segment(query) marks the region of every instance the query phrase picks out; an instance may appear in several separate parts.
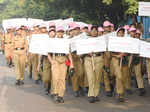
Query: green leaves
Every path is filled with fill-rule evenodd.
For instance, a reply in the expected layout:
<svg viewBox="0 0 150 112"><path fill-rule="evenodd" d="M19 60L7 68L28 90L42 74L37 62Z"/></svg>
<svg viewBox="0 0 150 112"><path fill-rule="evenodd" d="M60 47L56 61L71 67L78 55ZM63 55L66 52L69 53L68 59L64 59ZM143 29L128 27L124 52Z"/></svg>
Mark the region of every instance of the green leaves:
<svg viewBox="0 0 150 112"><path fill-rule="evenodd" d="M112 0L102 0L102 3L107 4L105 5L109 5L112 4Z"/></svg>

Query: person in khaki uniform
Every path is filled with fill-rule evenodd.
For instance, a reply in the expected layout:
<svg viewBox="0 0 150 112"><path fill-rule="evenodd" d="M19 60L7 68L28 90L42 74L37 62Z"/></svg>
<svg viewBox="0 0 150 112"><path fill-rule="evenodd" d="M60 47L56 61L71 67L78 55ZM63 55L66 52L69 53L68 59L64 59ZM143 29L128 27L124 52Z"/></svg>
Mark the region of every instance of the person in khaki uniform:
<svg viewBox="0 0 150 112"><path fill-rule="evenodd" d="M100 83L102 76L102 72L104 64L104 62L103 53L102 53L96 52L98 53L91 53L84 56L84 65L88 81L89 87L88 96L88 100L90 103L94 103L98 101L100 101L99 97ZM97 27L96 26L92 26L90 34L91 37L96 38L98 35Z"/></svg>
<svg viewBox="0 0 150 112"><path fill-rule="evenodd" d="M124 65L128 66L128 63L126 59L125 61L125 56L127 56L127 54L123 53L121 53L117 52L119 53L113 52L111 54L112 58L111 63L113 70L112 72L111 70L111 75L114 76L115 76L116 84L116 92L118 96L117 99L119 102L124 102L124 93L126 80L126 76L123 75L127 75L128 74L123 74L124 71L122 70L125 70ZM119 28L117 32L118 39L119 37L124 37L125 31L125 29L123 28Z"/></svg>
<svg viewBox="0 0 150 112"><path fill-rule="evenodd" d="M7 33L5 33L4 38L4 45L5 47L4 48L6 61L9 67L11 67L12 63L13 49L13 45L12 47L13 43L12 45L12 40L14 36L12 28L8 28L7 31Z"/></svg>
<svg viewBox="0 0 150 112"><path fill-rule="evenodd" d="M132 72L135 74L136 79L138 87L138 94L139 96L143 96L145 93L146 92L144 88L144 83L142 75L141 66L141 59L143 58L136 54L133 54L130 59L131 59L130 63ZM140 39L140 36L141 34L139 30L136 31L136 28L132 27L128 30L130 31L130 35L131 37Z"/></svg>
<svg viewBox="0 0 150 112"><path fill-rule="evenodd" d="M64 99L63 99L65 92L66 84L65 86L65 81L67 72L67 68L66 63L65 63L67 59L67 55L66 54L58 53L50 53L48 56L48 58L51 64L52 67L51 71L52 69L52 74L53 88L53 92L55 95L55 99L56 103L64 103ZM64 28L62 26L58 26L56 30L57 31L56 36L58 38L63 38L64 32ZM71 55L69 55L70 62L72 63ZM71 64L71 68L73 68L73 64Z"/></svg>
<svg viewBox="0 0 150 112"><path fill-rule="evenodd" d="M108 51L104 53L104 67L103 71L104 77L104 82L106 94L106 96L111 97L112 97L112 85L109 77L110 75L110 66L111 58L110 51L109 53ZM105 35L110 33L111 31L111 23L108 21L104 21L103 25L104 29L104 33L103 34Z"/></svg>
<svg viewBox="0 0 150 112"><path fill-rule="evenodd" d="M56 34L56 30L55 27L50 27L49 32L49 37L51 38L55 38ZM50 89L51 88L49 92L47 93L51 93L51 95L52 99L55 95L54 93L53 86L54 84L52 83L54 83L52 79L52 71L50 69L51 75L51 80L50 78L51 85ZM50 65L51 67L51 62ZM49 61L48 60L48 62L49 62ZM44 65L43 64L43 66L44 66Z"/></svg>
<svg viewBox="0 0 150 112"><path fill-rule="evenodd" d="M73 77L72 78L72 83L74 94L75 97L84 96L84 89L83 91L84 85L84 70L83 66L84 68L82 57L78 55L77 54L75 50L74 52L72 52L73 61L74 65L75 73ZM80 26L78 24L74 23L72 23L72 25L73 39L76 35L77 36L82 33L80 31Z"/></svg>
<svg viewBox="0 0 150 112"><path fill-rule="evenodd" d="M40 78L39 72L37 68L38 68L39 59L39 55L37 54L30 53L29 56L31 62L30 63L32 66L34 78L35 84L39 84ZM33 26L34 30L32 33L32 34L30 38L32 38L32 35L35 35L40 33L39 26L40 25L36 24ZM31 75L30 73L29 75ZM31 66L30 65L30 67L31 67Z"/></svg>
<svg viewBox="0 0 150 112"><path fill-rule="evenodd" d="M22 85L25 83L23 82L24 80L25 64L26 62L26 52L28 49L28 43L25 37L23 37L21 33L21 29L20 27L16 29L16 36L13 38L12 43L13 41L14 54L13 56L15 68L16 76L16 85Z"/></svg>
<svg viewBox="0 0 150 112"><path fill-rule="evenodd" d="M51 65L48 59L48 56L44 55L42 55L41 57L40 55L39 63L38 67L40 67L40 64L43 64L42 69L43 69L42 74L42 80L44 84L46 89L45 88L45 93L47 96L50 92L51 84ZM41 24L40 26L41 34L46 35L48 35L47 28L46 30L46 25L45 24ZM51 35L53 34L49 35L50 36L54 36L55 38L55 35ZM52 31L51 28L50 31Z"/></svg>

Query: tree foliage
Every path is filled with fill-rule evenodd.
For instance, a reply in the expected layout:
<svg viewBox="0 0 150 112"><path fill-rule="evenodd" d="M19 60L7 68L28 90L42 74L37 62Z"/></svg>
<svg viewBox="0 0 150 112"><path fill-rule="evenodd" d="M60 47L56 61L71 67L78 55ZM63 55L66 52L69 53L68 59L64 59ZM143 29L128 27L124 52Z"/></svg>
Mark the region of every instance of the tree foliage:
<svg viewBox="0 0 150 112"><path fill-rule="evenodd" d="M61 18L65 18L72 17L76 20L79 21L84 21L88 23L98 24L102 24L102 22L106 19L110 20L111 21L116 24L117 24L124 21L128 15L136 15L138 10L138 1L140 0L0 0L0 22L4 19L21 17L32 18L38 18L46 20ZM144 0L147 1L149 0Z"/></svg>

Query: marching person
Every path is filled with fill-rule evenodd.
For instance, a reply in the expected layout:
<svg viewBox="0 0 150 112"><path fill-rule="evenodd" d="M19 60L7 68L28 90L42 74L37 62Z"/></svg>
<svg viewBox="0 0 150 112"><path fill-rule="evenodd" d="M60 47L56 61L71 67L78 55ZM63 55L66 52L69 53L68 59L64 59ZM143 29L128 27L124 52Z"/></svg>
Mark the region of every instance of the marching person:
<svg viewBox="0 0 150 112"><path fill-rule="evenodd" d="M141 69L141 57L137 54L132 54L132 56L130 58L130 66L132 71L135 75L138 87L138 94L139 96L143 96L145 93L144 85ZM132 27L128 30L130 31L130 36L133 38L138 38L139 39L141 34L139 30L136 30L136 28Z"/></svg>
<svg viewBox="0 0 150 112"><path fill-rule="evenodd" d="M85 95L84 92L84 88L83 90L84 86L84 74L83 61L81 57L82 56L77 55L76 51L74 51L73 53L72 51L72 56L74 65L75 73L73 77L72 78L72 84L75 98L76 97L84 96ZM74 23L72 25L73 38L80 35L81 34L80 30L80 26L78 24Z"/></svg>
<svg viewBox="0 0 150 112"><path fill-rule="evenodd" d="M106 96L111 97L112 97L112 93L113 89L112 91L113 87L112 86L114 85L111 84L110 73L110 65L111 57L110 52L106 51L104 54L104 68L103 73L104 71L103 75L104 73L104 83L106 92ZM104 35L111 33L111 23L108 21L104 21L103 25L104 31Z"/></svg>
<svg viewBox="0 0 150 112"><path fill-rule="evenodd" d="M38 68L39 59L39 55L37 54L30 53L31 58L30 56L32 63L33 72L35 84L39 84L40 78L39 72L37 68ZM39 25L41 24L38 24L40 23L36 24L33 26L34 30L32 33L32 35L36 34L34 35L39 34L40 34L40 30ZM32 39L32 36L31 37Z"/></svg>
<svg viewBox="0 0 150 112"><path fill-rule="evenodd" d="M13 39L12 41L14 50L14 54L13 56L15 68L16 76L16 85L22 85L25 83L23 82L24 80L25 64L26 62L26 52L28 52L28 43L26 39L26 37L22 36L21 31L21 27L18 27L16 30L16 35Z"/></svg>
<svg viewBox="0 0 150 112"><path fill-rule="evenodd" d="M48 57L49 61L51 64L52 75L53 89L53 94L55 94L55 102L58 103L64 103L64 98L62 97L64 97L66 85L65 82L67 71L67 67L65 61L66 63L67 58L69 58L70 60L71 64L70 68L73 68L72 59L71 59L71 55L69 55L69 57L65 54L61 53L49 53ZM64 28L62 26L58 26L56 29L56 38L63 38L64 32Z"/></svg>
<svg viewBox="0 0 150 112"><path fill-rule="evenodd" d="M42 80L44 84L46 89L45 88L45 93L47 96L50 92L51 84L51 65L48 59L48 56L44 55L39 56L41 55L39 55L38 70L39 73L40 71L40 67L42 70ZM45 35L49 36L48 35L48 32L46 28L46 26L44 23L39 26L41 32L40 33L40 34ZM40 66L41 65L43 66Z"/></svg>
<svg viewBox="0 0 150 112"><path fill-rule="evenodd" d="M12 63L13 63L12 60L13 52L13 48L12 39L14 38L14 34L13 29L12 27L8 28L7 27L7 31L4 36L4 48L6 61L8 66L11 67Z"/></svg>
<svg viewBox="0 0 150 112"><path fill-rule="evenodd" d="M126 76L122 76L127 74L123 74L122 71L122 67L124 63L123 64L124 60L123 57L127 55L125 53L113 52L112 51L111 56L112 56L111 63L113 70L112 72L111 70L111 74L112 78L114 74L115 78L116 86L117 100L120 102L124 102L124 85L123 81L127 81L124 79L122 79ZM119 30L118 28L117 35L118 37L116 38L123 37L124 37L125 31L125 29L124 28L120 28Z"/></svg>
<svg viewBox="0 0 150 112"><path fill-rule="evenodd" d="M88 99L90 103L94 103L100 101L99 97L100 83L102 76L102 72L104 64L103 53L97 52L98 53L93 53L85 55L84 58L84 65L88 81L89 87L88 95ZM92 26L91 30L90 35L92 38L96 38L98 35L97 27L96 26Z"/></svg>

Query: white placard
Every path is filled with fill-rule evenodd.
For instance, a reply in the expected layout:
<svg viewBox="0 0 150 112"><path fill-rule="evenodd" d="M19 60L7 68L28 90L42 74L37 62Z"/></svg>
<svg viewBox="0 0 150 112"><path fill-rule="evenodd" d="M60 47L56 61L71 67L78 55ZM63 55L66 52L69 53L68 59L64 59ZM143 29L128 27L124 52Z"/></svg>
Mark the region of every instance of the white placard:
<svg viewBox="0 0 150 112"><path fill-rule="evenodd" d="M83 33L70 39L71 45L71 52L73 52L77 50L76 45L76 41L82 39L87 39L88 37L86 33Z"/></svg>
<svg viewBox="0 0 150 112"><path fill-rule="evenodd" d="M135 54L139 54L140 40L138 39L133 38L129 37L124 38L126 37L111 37L110 35L108 45L108 51L117 52L131 53Z"/></svg>
<svg viewBox="0 0 150 112"><path fill-rule="evenodd" d="M140 47L140 55L141 57L145 57L150 58L150 43L149 42L141 41L140 44L141 42Z"/></svg>
<svg viewBox="0 0 150 112"><path fill-rule="evenodd" d="M48 46L49 42L48 44L49 40L49 36L46 34L33 34L31 40L30 41L29 48L29 52L37 54L46 55L48 54L47 51Z"/></svg>
<svg viewBox="0 0 150 112"><path fill-rule="evenodd" d="M139 2L139 7L138 12L139 16L150 16L150 2Z"/></svg>
<svg viewBox="0 0 150 112"><path fill-rule="evenodd" d="M48 43L49 43L47 50L47 52L52 53L60 53L69 54L70 48L70 40L69 39L65 39L61 38L63 39L59 38L50 38Z"/></svg>
<svg viewBox="0 0 150 112"><path fill-rule="evenodd" d="M85 39L81 39L76 41L76 47L78 56L79 55L86 54L94 52L102 52L106 51L106 46L107 48L106 41L105 37L101 37L97 38L91 37L92 38Z"/></svg>

